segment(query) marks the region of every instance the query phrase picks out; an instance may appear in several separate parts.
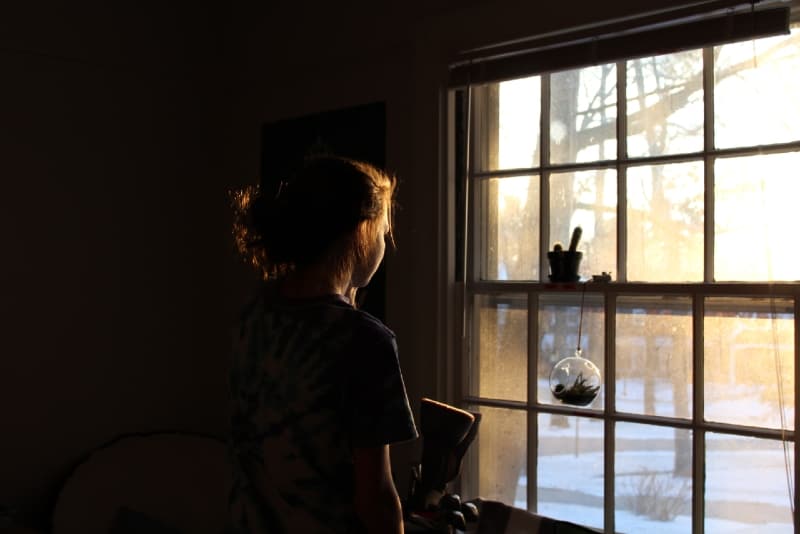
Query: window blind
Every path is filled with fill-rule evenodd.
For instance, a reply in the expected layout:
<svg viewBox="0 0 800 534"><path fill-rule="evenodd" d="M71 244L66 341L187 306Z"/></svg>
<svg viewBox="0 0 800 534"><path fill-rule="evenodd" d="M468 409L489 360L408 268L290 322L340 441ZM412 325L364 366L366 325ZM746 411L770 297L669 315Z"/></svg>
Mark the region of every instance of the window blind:
<svg viewBox="0 0 800 534"><path fill-rule="evenodd" d="M789 33L791 9L787 1L743 2L739 0L719 0L693 4L621 20L586 26L570 30L464 52L450 65L449 86L453 88L472 84L493 82L578 67L613 62L618 60L662 54L773 35Z"/></svg>

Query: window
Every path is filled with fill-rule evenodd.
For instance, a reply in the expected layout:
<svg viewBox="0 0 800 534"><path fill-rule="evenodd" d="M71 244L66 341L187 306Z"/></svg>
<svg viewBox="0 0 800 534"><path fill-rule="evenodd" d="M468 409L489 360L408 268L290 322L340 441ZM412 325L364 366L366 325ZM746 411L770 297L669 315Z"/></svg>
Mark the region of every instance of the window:
<svg viewBox="0 0 800 534"><path fill-rule="evenodd" d="M796 235L800 217L800 30L796 23L789 34L545 72L503 81L475 83L452 91L452 101L470 111L459 119L470 145L464 203L466 242L458 251L465 256L465 341L460 348L463 383L459 396L462 406L483 414L479 435L465 463L461 490L465 497L480 496L612 532L667 532L794 531L796 357L799 353L800 253ZM600 369L603 381L599 396L585 409L560 403L550 392L549 377L554 365L577 349ZM580 283L549 283L547 253L557 241L566 244L574 227L582 227ZM590 280L603 272L611 273L612 282Z"/></svg>

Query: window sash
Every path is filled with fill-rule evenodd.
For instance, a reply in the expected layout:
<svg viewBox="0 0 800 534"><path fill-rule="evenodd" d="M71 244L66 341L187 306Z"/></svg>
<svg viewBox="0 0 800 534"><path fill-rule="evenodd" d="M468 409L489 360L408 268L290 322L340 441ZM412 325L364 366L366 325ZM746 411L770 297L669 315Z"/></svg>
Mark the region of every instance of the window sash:
<svg viewBox="0 0 800 534"><path fill-rule="evenodd" d="M795 409L794 430L762 427L708 421L704 419L705 402L703 321L705 317L704 304L706 297L725 296L742 296L768 299L780 297L793 298L791 309L762 309L767 312L791 312L794 317L795 376L795 400L800 394L800 368L797 364L800 342L800 285L790 283L776 284L588 284L586 290L603 295L605 315L604 348L604 405L596 410L537 402L536 380L528 380L527 401L506 400L462 394L460 405L480 411L481 407L509 409L527 414L527 508L535 513L538 507L537 470L530 467L537 465L538 414L574 416L604 421L604 496L605 532L615 532L615 427L617 423L635 423L692 431L693 488L704 488L705 474L703 460L706 456L705 436L709 433L774 440L790 443L796 460L800 451L796 434L800 426L800 416ZM616 376L616 301L619 296L660 296L665 294L688 296L692 299L693 330L692 335L692 415L689 419L617 411L616 406L616 381L606 378ZM547 290L549 297L553 295L552 284L530 283L477 282L469 285L470 296L491 295L526 296L528 318L527 369L536 369L540 357L538 345L539 334L538 325L539 294ZM694 491L692 498L693 532L704 532L704 491ZM583 288L561 289L565 295L575 295ZM799 478L796 466L793 475L795 489ZM795 491L795 509L798 498Z"/></svg>

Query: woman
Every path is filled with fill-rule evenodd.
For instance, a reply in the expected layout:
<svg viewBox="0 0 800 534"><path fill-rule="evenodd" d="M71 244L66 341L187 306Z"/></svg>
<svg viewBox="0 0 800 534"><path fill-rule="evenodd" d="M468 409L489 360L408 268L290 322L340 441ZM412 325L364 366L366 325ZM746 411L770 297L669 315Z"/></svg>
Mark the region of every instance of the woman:
<svg viewBox="0 0 800 534"><path fill-rule="evenodd" d="M244 310L235 345L231 376L232 418L231 455L235 474L230 502L233 525L238 532L270 532L335 533L354 532L403 533L402 511L390 470L389 444L418 437L399 366L394 334L377 319L353 307L356 290L367 285L384 257L385 241L392 243L392 206L396 180L366 163L333 157L318 157L308 160L301 170L273 195L264 195L253 187L234 194L235 221L234 232L239 250L247 261L260 271L266 281Z"/></svg>

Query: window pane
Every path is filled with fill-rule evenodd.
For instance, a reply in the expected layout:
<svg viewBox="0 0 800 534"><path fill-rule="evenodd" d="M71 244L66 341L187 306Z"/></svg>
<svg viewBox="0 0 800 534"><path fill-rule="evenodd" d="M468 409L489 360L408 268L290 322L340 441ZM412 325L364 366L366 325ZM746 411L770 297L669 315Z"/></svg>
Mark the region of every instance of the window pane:
<svg viewBox="0 0 800 534"><path fill-rule="evenodd" d="M617 300L616 329L616 409L622 412L685 418L692 418L692 312L691 299L686 297L625 297Z"/></svg>
<svg viewBox="0 0 800 534"><path fill-rule="evenodd" d="M590 278L592 274L616 271L616 257L617 191L615 170L600 169L570 173L553 173L550 178L550 251L556 242L561 242L565 250L568 246L572 230L577 226L581 226L583 231L578 250L584 253L578 272L585 278Z"/></svg>
<svg viewBox="0 0 800 534"><path fill-rule="evenodd" d="M482 279L495 280L533 280L539 278L539 176L523 176L482 180L482 199L483 230L482 236L484 263L481 274Z"/></svg>
<svg viewBox="0 0 800 534"><path fill-rule="evenodd" d="M664 282L703 281L704 238L704 174L702 161L632 167L627 172L627 192L628 280L635 281Z"/></svg>
<svg viewBox="0 0 800 534"><path fill-rule="evenodd" d="M550 156L553 163L585 162L616 159L617 142L616 137L617 98L616 87L616 67L613 63L580 69L560 72L551 74L550 143Z"/></svg>
<svg viewBox="0 0 800 534"><path fill-rule="evenodd" d="M551 393L549 379L554 366L564 358L574 356L578 343L578 331L580 326L581 334L580 347L582 351L581 356L593 362L601 372L601 381L604 381L604 309L602 296L595 294L585 294L582 325L579 324L581 320L581 293L577 292L540 294L538 319L539 339L538 343L539 353L537 401L544 404L561 404ZM604 401L604 392L602 386L599 394L590 406L596 409L602 409Z"/></svg>
<svg viewBox="0 0 800 534"><path fill-rule="evenodd" d="M477 135L476 158L476 166L478 170L488 170L530 168L539 166L541 97L541 79L537 76L481 86L474 89L475 110L474 117Z"/></svg>
<svg viewBox="0 0 800 534"><path fill-rule="evenodd" d="M618 423L615 428L615 488L616 496L615 527L618 532L635 532L684 533L691 532L692 503L692 443L690 430L629 423Z"/></svg>
<svg viewBox="0 0 800 534"><path fill-rule="evenodd" d="M482 414L478 435L467 453L461 479L463 486L465 500L480 497L487 500L495 500L524 509L527 509L527 415L525 411L478 406L470 406L468 410Z"/></svg>
<svg viewBox="0 0 800 534"><path fill-rule="evenodd" d="M791 299L707 298L705 308L704 331L704 347L705 419L718 422L794 430L794 324L793 303Z"/></svg>
<svg viewBox="0 0 800 534"><path fill-rule="evenodd" d="M719 159L715 162L715 259L714 274L717 281L747 281L800 280L800 247L796 246L792 237L798 223L797 202L800 197L800 180L796 174L800 164L800 151L781 154Z"/></svg>
<svg viewBox="0 0 800 534"><path fill-rule="evenodd" d="M790 35L724 45L714 49L716 59L714 72L715 84L715 145L720 148L777 143L800 139L800 87L800 26L795 25Z"/></svg>
<svg viewBox="0 0 800 534"><path fill-rule="evenodd" d="M604 434L603 421L589 418L548 414L538 414L538 446L537 513L554 518L575 522L588 526L602 529L604 521L603 511L604 491L603 485L604 463L603 444Z"/></svg>
<svg viewBox="0 0 800 534"><path fill-rule="evenodd" d="M704 109L702 79L703 74L702 49L639 59L627 62L627 152L630 157L641 157L701 151L704 145Z"/></svg>
<svg viewBox="0 0 800 534"><path fill-rule="evenodd" d="M793 478L792 468L794 464L793 443L787 443L785 448L781 441L708 433L706 439L705 532L709 534L717 533L744 532L793 533L793 524L789 493L787 487L787 470Z"/></svg>
<svg viewBox="0 0 800 534"><path fill-rule="evenodd" d="M470 394L482 397L527 401L527 298L523 296L514 296L480 295L475 298L474 317L475 315L477 341L474 346L478 349L472 351L468 374Z"/></svg>

